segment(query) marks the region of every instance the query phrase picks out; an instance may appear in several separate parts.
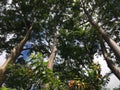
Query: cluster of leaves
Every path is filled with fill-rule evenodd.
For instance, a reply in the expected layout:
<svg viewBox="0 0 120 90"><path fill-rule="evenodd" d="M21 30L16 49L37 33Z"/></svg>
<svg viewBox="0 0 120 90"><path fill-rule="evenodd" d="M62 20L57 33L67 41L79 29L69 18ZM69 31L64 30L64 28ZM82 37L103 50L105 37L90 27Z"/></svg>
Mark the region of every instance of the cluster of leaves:
<svg viewBox="0 0 120 90"><path fill-rule="evenodd" d="M54 72L59 74L62 81L67 83L68 82L72 80L77 80L74 83L74 88L78 88L78 85L76 84L80 84L82 89L83 87L86 90L91 88L97 89L101 89L101 87L102 85L107 83L110 80L106 77L108 76L102 76L101 73L100 65L99 64L95 64L92 60L93 60L93 56L94 54L99 48L96 34L95 35L95 30L93 28L87 29L82 28L84 27L74 27L72 28L74 29L70 30L61 29L59 34L60 34L58 47L59 51L58 52L61 57L60 59L59 57L55 59ZM95 36L96 38L94 38ZM62 57L62 61L61 59Z"/></svg>
<svg viewBox="0 0 120 90"><path fill-rule="evenodd" d="M34 23L34 28L33 26L34 32L34 34L35 32L37 37L39 33L42 29L41 28L43 27L44 23L48 17L47 17L49 13L49 8L50 10L51 3L46 1L40 0L26 0L28 1L20 0L22 1L17 0L13 0L12 2L13 3L9 5L9 7L6 6L8 5L5 5L1 4L2 9L3 8L0 12L1 13L0 16L1 20L0 21L0 40L1 38L0 52L3 52L1 51L6 50L9 54L11 50L11 49L20 42L21 39L23 38L31 24ZM12 39L6 40L10 37L11 39L10 35L11 37L12 35ZM33 35L35 37L32 33L31 37Z"/></svg>
<svg viewBox="0 0 120 90"><path fill-rule="evenodd" d="M31 87L32 81L30 78L33 76L33 72L32 74L30 68L29 68L24 65L22 65L18 63L14 65L9 65L8 69L6 73L6 78L7 76L6 81L5 83L7 87L8 87L19 89L23 89L21 88L26 89L30 87ZM12 80L12 84L11 82Z"/></svg>
<svg viewBox="0 0 120 90"><path fill-rule="evenodd" d="M55 65L54 68L54 72L51 70L47 68L47 66L48 62L43 61L43 57L42 54L38 53L34 54L30 54L32 55L30 56L28 62L24 63L25 64L20 64L19 62L13 65L10 64L6 73L6 77L7 77L5 81L5 86L10 88L17 89L22 89L26 90L33 89L37 90L39 89L44 90L45 85L48 84L50 85L49 89L47 87L47 90L53 90L55 89L62 90L66 90L72 88L77 89L78 87L79 84L81 86L79 87L84 89L87 90L91 88L100 89L102 85L106 78L102 77L100 73L101 69L100 70L100 65L98 64L93 63L93 64L86 68L85 67L77 68L79 67L75 68L76 67L67 65L64 66L63 64L59 65ZM69 88L69 84L71 80L75 80L77 82L73 83ZM12 80L12 84L11 82ZM81 70L78 70L79 69Z"/></svg>
<svg viewBox="0 0 120 90"><path fill-rule="evenodd" d="M81 59L83 61L85 59L87 62L86 58L90 60L87 61L92 60L93 57L92 56L97 50L99 48L98 46L97 39L96 39L92 37L96 37L94 29L92 28L88 30L85 29L84 31L83 27L75 27L75 28L68 30L64 29L60 30L59 42L58 47L60 50L60 54L63 58L68 59L68 57L74 59L74 60L77 59L77 60ZM83 59L84 58L82 58L84 54L86 54L85 58ZM66 50L67 52L68 50L69 54L67 54Z"/></svg>
<svg viewBox="0 0 120 90"><path fill-rule="evenodd" d="M55 76L53 72L53 71L48 68L47 69L48 62L43 61L43 59L42 54L38 53L37 55L32 54L31 57L31 61L30 59L31 63L30 66L34 68L33 69L35 75L34 75L36 79L36 81L37 81L39 82L35 85L39 85L36 87L41 86L41 88L44 87L45 84L49 84L50 85L49 90L54 90L56 88L62 90L65 88L64 84L57 78Z"/></svg>
<svg viewBox="0 0 120 90"><path fill-rule="evenodd" d="M65 90L66 87L65 86L58 78L55 78L55 76L53 72L51 72L53 71L47 68L47 64L48 62L43 61L43 59L42 54L38 53L39 54L34 55L36 54L31 54L30 58L29 58L30 60L25 64L15 63L17 64L12 65L10 64L6 73L6 77L7 77L5 81L5 86L8 87L15 89L19 90L18 89L22 90L22 89L26 90L33 89L33 90L42 89L40 90L44 89L45 85L47 84L51 85L50 86L49 90L54 90L56 88L61 90ZM12 84L11 82L12 80Z"/></svg>
<svg viewBox="0 0 120 90"><path fill-rule="evenodd" d="M13 89L7 88L4 86L0 88L0 90L15 90Z"/></svg>
<svg viewBox="0 0 120 90"><path fill-rule="evenodd" d="M97 89L99 89L100 90L103 85L107 85L106 84L109 80L108 76L110 75L108 75L102 76L100 72L101 72L100 65L96 63L94 63L88 66L88 67L80 65L82 66L79 67L75 66L75 62L74 61L74 65L70 65L70 62L65 62L65 63L53 66L55 67L54 69L54 73L56 73L64 83L68 84L68 87L70 82L71 84L71 81L74 81L70 87L70 88L78 88L78 84L80 85L79 87L85 89L85 90L89 90L93 88L96 90ZM74 89L76 90L78 89Z"/></svg>

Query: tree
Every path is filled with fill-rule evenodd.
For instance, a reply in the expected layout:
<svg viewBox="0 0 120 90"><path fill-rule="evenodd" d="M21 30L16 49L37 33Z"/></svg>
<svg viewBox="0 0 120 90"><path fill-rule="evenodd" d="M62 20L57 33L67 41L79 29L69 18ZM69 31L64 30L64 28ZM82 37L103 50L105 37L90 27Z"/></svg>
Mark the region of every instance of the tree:
<svg viewBox="0 0 120 90"><path fill-rule="evenodd" d="M88 12L85 7L84 1L82 4L83 4L83 9L85 13L88 18L89 22L94 26L92 27L95 27L101 35L102 37L107 43L110 47L111 49L114 53L117 58L120 58L120 48L118 44L117 46L117 43L112 39L110 35L106 33L104 29L103 30L102 26L99 26L92 18L92 17ZM101 49L102 47L103 54L105 58L108 65L108 66L111 70L118 78L119 80L120 78L120 68L115 66L114 62L110 59L112 58L109 58L108 54L107 56L107 50L106 52L104 51L105 49L102 45Z"/></svg>
<svg viewBox="0 0 120 90"><path fill-rule="evenodd" d="M77 21L77 25L80 26L87 24L88 26L87 28L95 27L93 28L97 30L94 31L95 35L95 37L99 33L101 34L103 39L107 42L108 46L110 46L109 48L109 52L111 53L113 53L109 55L111 56L109 57L115 57L113 58L117 60L115 61L119 63L119 59L118 59L120 55L119 56L120 49L119 51L120 47L119 46L106 31L113 32L110 31L114 31L113 29L109 30L107 29L112 28L111 24L113 25L113 23L108 22L104 22L104 19L102 19L102 15L103 16L107 17L109 15L103 14L104 11L106 11L110 9L109 5L114 4L114 9L115 11L115 7L118 7L120 5L116 4L116 0L115 3L113 3L114 1L109 2L105 2L106 3L105 5L105 9L102 13L102 10L101 8L104 7L100 5L103 4L104 6L104 2L102 0L102 2L100 1L101 2L95 1L88 1L84 0L81 1L77 0L79 1L74 1L73 5L74 6L70 8L74 11L73 12L72 16L69 20L73 20L71 21L74 22L79 19L80 23L78 22ZM113 63L113 62L112 59L106 59L106 57L104 58L107 60L108 66L111 70L118 78L119 80L119 71L120 71L118 66L116 69L117 63ZM116 31L119 31L117 30L116 29L117 28L118 30L119 25L119 23L117 24L115 24L115 32ZM115 16L111 14L113 13L109 13L111 21L113 18ZM99 37L96 37L96 41L100 42ZM103 25L102 26L98 25L98 23ZM118 22L118 19L114 20L117 22ZM113 35L116 37L118 37L118 35ZM101 14L101 17L96 17L99 16L100 16ZM74 23L71 24L75 25L75 23ZM120 38L116 39L116 40L120 40L118 39ZM116 9L117 11L118 8L116 8ZM118 13L117 13L118 15L120 14ZM119 16L115 17L118 18L118 17ZM104 54L102 55L106 56ZM112 50L113 52L110 51ZM114 56L112 55L113 54L114 54ZM114 69L112 68L115 67ZM74 19L70 19L72 18ZM111 61L112 63L110 63ZM99 43L98 44L99 46Z"/></svg>
<svg viewBox="0 0 120 90"><path fill-rule="evenodd" d="M7 87L14 89L28 89L26 90L33 89L39 89L44 90L44 84L49 83L49 87L46 89L51 90L57 89L64 90L68 90L67 86L68 84L69 89L74 88L79 88L89 90L95 88L97 89L101 87L101 84L106 80L102 80L105 79L101 76L100 71L100 66L97 64L93 63L90 67L85 69L80 69L82 70L78 72L75 70L80 68L75 68L68 66L62 67L65 69L69 69L67 70L62 70L64 69L59 70L59 72L55 70L53 74L53 71L51 69L47 68L47 66L48 62L44 62L43 59L42 54L38 53L37 54L33 53L29 58L30 59L29 61L22 64L19 62L13 65L12 64L7 68L7 72L6 73L7 77L4 83L6 86ZM71 70L73 70L72 72L68 72ZM73 83L71 82L76 81ZM59 74L62 73L64 74ZM58 77L60 78L55 78ZM56 67L55 69L57 69ZM11 82L12 80L12 84ZM69 67L71 68L68 68Z"/></svg>
<svg viewBox="0 0 120 90"><path fill-rule="evenodd" d="M10 62L14 65L15 63L18 68L16 63L22 51L29 50L28 57L31 53L35 53L39 52L42 53L43 57L48 59L47 67L51 70L49 74L51 73L53 78L55 73L61 78L59 79L66 83L68 81L77 78L74 84L81 84L77 82L88 83L93 86L97 81L97 86L94 86L94 88L99 88L99 85L102 85L104 81L106 81L103 77L95 78L100 75L99 70L95 68L98 66L93 64L93 56L95 52L99 52L101 55L101 51L109 67L114 74L120 79L120 69L115 65L119 65L119 61L120 53L119 47L116 42L120 42L119 41L119 35L113 34L112 33L118 31L113 29L113 25L115 20L115 29L119 28L119 13L114 13L113 15L114 10L119 10L117 2L112 0L108 2L103 2L103 0L99 1L93 0L95 1L87 0L65 0L63 1L59 0L53 1L55 0L31 0L23 1L25 0L17 1L19 0L14 0L10 6L10 8L5 8L5 5L1 11L0 32L1 44L0 51L6 50L10 54L4 65L0 68L0 72L3 77L9 62ZM35 75L41 71L41 64L37 69L37 71L32 71ZM39 81L36 80L41 77L38 74L38 78L34 79L37 81L39 85L43 85L43 83L41 84L41 80ZM44 76L51 81L44 84L52 82L57 79L50 80L47 76L48 74ZM1 77L0 84L6 81ZM114 5L113 10L109 11L110 6ZM11 35L14 36L9 40L6 38ZM26 48L26 44L28 41L30 47ZM105 46L107 42L108 47L108 51ZM91 79L89 78L93 78L93 83L90 83ZM118 37L118 39L111 37L112 36ZM116 60L116 62L113 62L112 58ZM59 72L64 74L59 76ZM103 14L108 10L109 13ZM67 73L70 71L75 74ZM108 16L109 21L106 20ZM95 66L94 69L90 67ZM64 75L67 74L68 78ZM103 25L101 27L99 23ZM109 32L112 35L108 35ZM36 63L42 63L37 61ZM25 70L27 68L23 66ZM28 74L28 71L24 71ZM34 57L33 61L36 60ZM24 88L23 84L21 87ZM20 69L21 73L23 71ZM98 72L94 75L92 74ZM82 78L83 79L79 79L79 77ZM37 82L32 82L33 84ZM12 48L12 52L10 52ZM103 9L102 4L104 7ZM5 4L0 4L3 5ZM14 68L13 71L14 73ZM29 77L32 78L34 77ZM46 87L49 88L51 87Z"/></svg>
<svg viewBox="0 0 120 90"><path fill-rule="evenodd" d="M48 7L46 7L47 4L41 1L20 1L20 2L16 0L17 1L13 1L13 5L12 3L10 10L9 8L7 11L5 7L3 11L1 14L2 19L1 22L1 34L3 35L2 40L6 40L7 37L4 36L9 36L9 34L13 34L14 36L12 40L8 41L2 44L4 45L3 49L7 47L6 46L7 44L8 48L12 46L13 48L12 52L11 53L8 57L5 63L0 67L0 73L2 78L4 75L5 70L6 72L6 68L9 62L15 62L18 57L23 49L23 48L25 44L28 40L33 29L36 30L36 29L38 30L36 26L38 25L36 24L39 24L44 17L46 15L41 15L44 14L48 14L47 10L49 10ZM39 8L41 8L40 4L42 4L46 9L46 10L44 13L42 9L39 10ZM15 41L13 40L18 41L20 40L20 42L16 45L17 44L13 42ZM0 85L1 85L3 81L0 78ZM38 7L34 6L37 4L40 6ZM29 10L26 10L26 8L28 8L29 6ZM21 37L18 38L19 35L21 35ZM10 43L11 41L13 44L13 45ZM24 35L24 33L25 33L27 34ZM42 14L37 14L40 13ZM23 37L22 39L20 38ZM33 25L34 23L34 27ZM20 33L19 31L20 29ZM22 29L22 33L21 31ZM23 34L24 36L22 36ZM29 16L31 17L28 17Z"/></svg>

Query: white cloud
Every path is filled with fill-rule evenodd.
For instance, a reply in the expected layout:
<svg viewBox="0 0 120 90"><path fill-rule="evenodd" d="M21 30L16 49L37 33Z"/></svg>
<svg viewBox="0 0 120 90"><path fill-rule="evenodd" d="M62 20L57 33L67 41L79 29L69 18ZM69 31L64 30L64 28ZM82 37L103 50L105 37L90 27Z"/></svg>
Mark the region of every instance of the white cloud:
<svg viewBox="0 0 120 90"><path fill-rule="evenodd" d="M3 64L5 61L6 52L5 51L1 54L3 55L0 55L0 66L3 65Z"/></svg>
<svg viewBox="0 0 120 90"><path fill-rule="evenodd" d="M7 3L10 4L12 3L12 0L7 0Z"/></svg>

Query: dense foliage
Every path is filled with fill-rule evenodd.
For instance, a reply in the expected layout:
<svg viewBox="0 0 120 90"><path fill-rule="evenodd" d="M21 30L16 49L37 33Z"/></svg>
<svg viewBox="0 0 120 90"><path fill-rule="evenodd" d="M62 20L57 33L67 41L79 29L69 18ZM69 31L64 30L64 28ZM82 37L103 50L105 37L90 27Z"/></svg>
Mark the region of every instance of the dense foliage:
<svg viewBox="0 0 120 90"><path fill-rule="evenodd" d="M80 89L89 90L100 90L102 86L108 82L108 78L109 74L102 76L101 73L101 69L99 63L94 63L93 59L96 52L99 55L105 54L102 52L101 39L101 33L96 29L100 29L92 22L92 19L102 26L105 31L110 34L114 41L119 43L120 37L120 30L119 32L120 26L120 12L114 12L120 10L119 0L86 0L25 0L14 0L9 5L4 2L0 1L0 7L2 8L0 11L0 38L1 42L0 47L0 52L6 51L8 54L7 56L8 58L10 53L12 58L14 55L13 59L18 58L12 62L8 66L5 73L4 86L14 89L33 90L45 89L48 90L82 90ZM114 53L108 42L107 45L103 39L103 43L107 46L107 50L110 57L114 60L116 65L118 66L120 62L118 57ZM29 32L29 35L25 43L21 45L18 50L18 55L12 54L11 53L12 48L16 47L16 50L22 41L27 35L30 27L32 32ZM51 65L50 59L52 55L53 67L49 68L48 65L49 63ZM54 47L56 49L54 52Z"/></svg>
<svg viewBox="0 0 120 90"><path fill-rule="evenodd" d="M14 65L9 65L8 69L6 73L7 77L5 81L6 81L5 84L6 86L14 89L27 90L31 89L35 90L39 90L39 89L41 90L44 86L45 83L49 83L50 85L50 86L49 90L53 90L53 89L57 88L61 90L65 90L66 87L65 87L64 83L63 83L58 79L54 77L54 73L49 69L47 67L47 62L44 62L43 59L42 55L39 53L37 54L32 54L29 59L29 61L21 65L21 63L19 62ZM10 82L12 81L13 83Z"/></svg>
<svg viewBox="0 0 120 90"><path fill-rule="evenodd" d="M83 88L87 90L92 89L100 89L102 84L106 83L106 78L103 77L100 73L101 69L99 64L92 63L94 64L89 65L89 67L80 68L78 67L66 65L55 65L58 67L55 67L54 73L49 69L47 67L48 62L44 62L43 59L42 55L39 53L37 54L32 54L27 62L21 65L21 63L19 62L13 65L9 65L8 69L6 73L7 79L6 77L5 84L6 86L10 88L17 89L22 89L27 90L31 89L36 90L42 89L44 90L44 88L43 88L46 83L49 83L50 87L49 90L57 89L60 90L73 89ZM12 84L11 82L12 80Z"/></svg>

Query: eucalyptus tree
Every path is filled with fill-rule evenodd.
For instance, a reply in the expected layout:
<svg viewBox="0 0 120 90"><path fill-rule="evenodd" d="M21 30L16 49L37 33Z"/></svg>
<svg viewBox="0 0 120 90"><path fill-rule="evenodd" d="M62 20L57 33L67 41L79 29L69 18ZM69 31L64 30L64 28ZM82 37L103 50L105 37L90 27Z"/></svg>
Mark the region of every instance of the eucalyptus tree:
<svg viewBox="0 0 120 90"><path fill-rule="evenodd" d="M5 63L0 67L0 71L1 79L3 79L4 73L9 62L15 62L18 57L21 53L25 44L30 38L30 34L33 32L38 32L38 35L41 29L41 24L44 22L47 17L48 13L49 15L49 8L51 7L47 5L51 5L47 3L49 2L41 1L36 1L38 0L32 1L33 0L28 1L20 0L22 1L14 0L10 6L9 8L3 8L5 9L1 12L0 31L3 44L2 42L1 45L1 50L5 50L11 52L7 59ZM7 41L8 37L12 34L13 35L12 39L8 40ZM0 84L2 84L3 80L0 80ZM11 48L13 48L12 51L11 50Z"/></svg>
<svg viewBox="0 0 120 90"><path fill-rule="evenodd" d="M117 36L118 37L120 35L112 34L114 35L110 34L114 37L112 38L107 32L111 33L114 32L118 32L119 28L119 16L120 13L111 13L115 10L117 11L119 9L119 5L116 3L119 3L119 1L114 1L102 2L104 1L100 2L99 4L103 4L103 5L102 7L98 5L98 7L94 8L93 6L93 11L98 10L99 14L97 15L101 16L101 17L98 18L98 22L95 22L95 21L92 16L94 12L92 12L90 13L92 14L87 13L89 12L86 8L87 3L86 5L84 2L82 3L83 7L83 9L89 21L92 25L92 26L96 28L97 31L98 29L98 33L100 33L102 37L103 41L104 39L105 41L113 52L115 56L116 61L119 62L120 54L120 46L116 43L120 41L115 42L114 38L115 40ZM104 58L105 58L108 65L108 66L111 70L118 78L119 80L120 78L120 68L115 65L115 64L107 53L107 50L105 49L105 45L101 44L103 43L100 39L101 45L101 47ZM101 11L103 10L101 10L104 5L104 7L105 7L103 12ZM118 24L117 24L112 21L114 19L117 23L118 21ZM110 20L108 22L106 21L108 20L104 21L105 19L105 17L106 19ZM101 27L99 24L98 26L98 23L102 23ZM110 12L106 14L102 14L105 13L108 12ZM97 5L98 3L97 4L97 0L95 4ZM102 17L103 15L104 19L102 19ZM108 10L112 9L111 10L111 11ZM111 8L109 7L112 6ZM100 35L99 37L101 38ZM109 18L108 16L109 14ZM117 39L119 40L119 38ZM105 11L107 12L104 12Z"/></svg>
<svg viewBox="0 0 120 90"><path fill-rule="evenodd" d="M116 0L116 1L112 0L111 1L96 1L96 0L93 1L90 0L90 1L87 1L87 0L74 0L71 4L71 6L68 8L68 13L67 14L69 16L65 17L64 24L62 30L61 30L62 34L65 36L63 37L60 35L60 38L59 39L60 41L59 41L61 44L58 45L60 49L60 51L57 52L61 55L62 58L64 58L63 62L65 60L68 60L68 62L70 63L70 60L71 60L71 64L73 64L74 61L74 59L80 60L79 59L77 59L77 55L78 57L83 57L83 51L82 54L80 52L79 50L82 50L79 48L81 44L84 47L86 46L86 48L88 48L86 53L84 54L87 55L88 52L88 55L90 55L91 58L91 62L93 57L93 53L95 53L96 51L99 52L101 54L101 51L108 65L108 66L111 70L118 77L118 79L120 79L120 69L118 65L119 64L119 58L120 58L120 48L118 44L119 44L119 12L117 12L115 13L115 9L116 11L119 11L120 7L118 4L119 1ZM85 43L83 44L84 40L81 40L81 37L79 35L81 35L80 31L82 32L82 30L85 32L86 31L90 32L89 34L84 36L85 40L87 39L85 37L87 37L88 35L91 34L90 38L89 37L87 43ZM77 34L79 37L74 37L74 38L72 38L70 36L72 36L74 34L76 35L76 31L79 32L80 34L78 35L78 33ZM75 47L73 45L75 45L75 43L78 43L78 45L76 45L76 47L72 49L72 47ZM92 49L89 49L88 47L93 46ZM77 31L77 29L83 29L78 31ZM92 50L96 50L92 53ZM93 40L89 40L89 39L92 38ZM107 50L105 45L107 45ZM97 45L97 48L94 45ZM87 61L86 59L84 59L85 61ZM67 40L70 40L70 41L67 41ZM80 64L78 64L78 67ZM107 11L108 13L106 13ZM92 34L91 32L93 32ZM68 36L69 38L67 38ZM78 54L78 52L80 53ZM88 59L89 57L87 58ZM78 62L78 61L75 61ZM82 60L83 61L83 59Z"/></svg>
<svg viewBox="0 0 120 90"><path fill-rule="evenodd" d="M107 1L102 1L104 0L99 1L93 0L95 1L79 0L74 0L74 3L72 5L73 8L71 8L72 17L68 19L71 21L72 19L72 24L75 25L74 20L76 20L78 26L83 26L87 24L86 28L93 28L91 29L94 33L94 37L95 36L97 42L96 42L99 46L101 43L101 49L99 48L97 49L101 52L102 49L103 55L104 57L108 65L108 66L115 75L120 79L120 68L116 65L119 63L120 53L120 48L118 44L119 44L119 12L114 13L115 9L117 11L119 11L119 7L118 2L119 2L118 0L114 1L115 0ZM105 51L104 50L103 46L102 46L100 38L102 38L105 42L104 42L106 46L106 42L108 46L109 47L107 52ZM108 50L109 52L110 56L108 55ZM112 61L115 59L116 62ZM115 33L116 31L117 33L117 34ZM113 57L115 58L110 58ZM107 12L109 13L106 13Z"/></svg>
<svg viewBox="0 0 120 90"><path fill-rule="evenodd" d="M70 77L66 78L63 74L65 80L68 81L75 78L79 79L78 77L82 78L86 75L86 78L81 80L85 80L87 83L87 79L91 80L88 74L88 78L84 70L85 68L87 72L88 71L92 69L89 67L93 65L93 57L94 53L98 51L101 53L101 49L102 51L104 56L108 64L108 65L114 74L119 78L120 76L120 71L118 67L117 69L110 57L108 57L108 52L109 50L110 56L111 54L111 50L112 50L115 56L116 62L117 60L119 64L119 55L120 57L119 51L120 53L119 46L115 43L118 42L119 40L119 34L116 35L117 30L114 30L114 27L118 30L119 26L119 12L115 14L114 10L119 10L117 3L113 2L120 1L116 0L116 1L112 0L108 2L103 0L99 1L93 0L63 0L29 0L25 1L23 0L17 1L19 0L14 0L8 9L4 8L3 7L3 11L1 11L0 31L1 44L0 49L1 53L4 50L8 51L10 54L4 65L0 68L0 72L2 76L3 76L7 66L9 62L11 62L15 63L17 59L20 55L23 50L30 50L30 54L32 52L38 52L42 53L44 57L48 59L48 68L52 70L54 73L59 71L58 70L62 71L69 72L69 68L73 70L74 70L74 75L70 75L73 77ZM24 47L28 40L31 44L30 48L28 48ZM106 49L104 43L106 44L107 42L108 46L110 46L108 51ZM110 6L114 5L114 6L110 12L109 9L109 4ZM13 35L11 39L7 40L7 38L11 35ZM111 37L108 33L116 37ZM99 81L103 81L102 80L100 76ZM2 84L3 80L1 80L0 84ZM116 42L115 41L112 39L116 38ZM107 9L109 13L106 14ZM59 69L55 67L59 67L60 65L60 69ZM11 49L13 51L10 53ZM115 34L112 34L112 32L115 33ZM115 23L115 27L114 25L114 21ZM101 26L98 24L102 24ZM101 47L100 49L100 45L101 43Z"/></svg>
<svg viewBox="0 0 120 90"><path fill-rule="evenodd" d="M8 57L5 63L1 66L0 71L1 69L1 75L3 75L9 62L16 62L16 60L19 56L23 50L25 50L30 49L33 53L33 50L38 51L44 54L48 55L48 61L51 63L48 63L48 68L52 69L53 65L53 61L56 53L57 37L57 35L56 35L59 29L60 25L58 22L62 22L62 13L66 12L65 11L65 7L67 6L61 7L61 6L67 2L67 3L71 3L70 2L64 1L59 1L59 0L55 2L51 1L29 1L22 1L24 0L19 1L15 0L17 1L13 1L11 5L6 9L5 7L1 15L2 18L1 23L1 33L3 42L1 46L4 45L4 47L1 47L1 50L5 50L9 52L10 52L10 49L13 48L11 53ZM29 48L23 48L28 40L31 42L33 42L32 46ZM6 39L11 35L13 35L12 39L8 40ZM47 42L48 46L47 46L45 42ZM1 83L2 85L2 81L1 79ZM5 47L6 45L7 47L7 48ZM6 40L5 42L3 41ZM34 43L35 41L35 45ZM6 36L8 37L5 37Z"/></svg>

